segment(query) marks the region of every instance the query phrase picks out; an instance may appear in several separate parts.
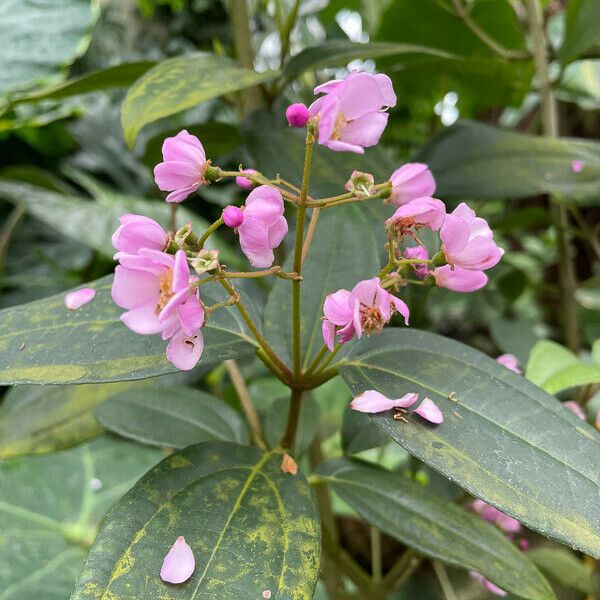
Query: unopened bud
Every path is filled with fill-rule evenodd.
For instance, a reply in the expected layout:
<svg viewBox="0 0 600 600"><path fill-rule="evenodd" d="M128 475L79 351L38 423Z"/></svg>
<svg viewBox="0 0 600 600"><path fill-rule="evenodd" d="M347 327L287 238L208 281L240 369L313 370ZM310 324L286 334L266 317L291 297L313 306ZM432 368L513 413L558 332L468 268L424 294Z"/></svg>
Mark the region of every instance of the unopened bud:
<svg viewBox="0 0 600 600"><path fill-rule="evenodd" d="M219 252L215 250L202 249L195 258L191 259L191 265L199 276L200 275L217 268L219 263L218 260Z"/></svg>
<svg viewBox="0 0 600 600"><path fill-rule="evenodd" d="M226 225L231 228L237 228L243 223L244 219L244 215L242 210L238 207L230 205L223 210L222 217L225 224Z"/></svg>
<svg viewBox="0 0 600 600"><path fill-rule="evenodd" d="M247 178L242 175L236 177L235 181L238 186L239 187L246 190L250 190L254 188L257 184L255 184L252 180ZM250 175L258 173L255 169L245 169L241 174L245 173Z"/></svg>
<svg viewBox="0 0 600 600"><path fill-rule="evenodd" d="M308 109L304 104L300 103L296 103L289 106L286 111L286 117L288 124L292 127L304 127L309 119L309 113Z"/></svg>

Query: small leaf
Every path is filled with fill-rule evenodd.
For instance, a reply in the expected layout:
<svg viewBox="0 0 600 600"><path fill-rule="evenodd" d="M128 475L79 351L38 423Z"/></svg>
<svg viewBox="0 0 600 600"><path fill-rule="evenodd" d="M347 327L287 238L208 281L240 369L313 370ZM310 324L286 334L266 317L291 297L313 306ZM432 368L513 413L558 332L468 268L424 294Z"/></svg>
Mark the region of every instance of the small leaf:
<svg viewBox="0 0 600 600"><path fill-rule="evenodd" d="M221 600L260 599L265 590L270 590L272 598L284 600L311 600L318 576L320 559L320 525L312 491L301 473L291 476L281 471L283 453L275 451L262 454L258 449L221 442L207 442L192 446L166 459L144 476L107 516L79 577L72 600L84 600L93 595L112 599L176 597L182 599L217 598ZM196 569L188 581L175 589L162 582L159 574L164 555L178 536L183 536L194 552Z"/></svg>
<svg viewBox="0 0 600 600"><path fill-rule="evenodd" d="M356 460L342 458L328 460L317 469L316 474L325 479L335 493L371 524L404 543L433 558L440 559L450 564L479 572L504 589L529 600L553 599L554 595L549 585L531 562L496 528L463 508L439 498L426 487L418 484L405 477Z"/></svg>

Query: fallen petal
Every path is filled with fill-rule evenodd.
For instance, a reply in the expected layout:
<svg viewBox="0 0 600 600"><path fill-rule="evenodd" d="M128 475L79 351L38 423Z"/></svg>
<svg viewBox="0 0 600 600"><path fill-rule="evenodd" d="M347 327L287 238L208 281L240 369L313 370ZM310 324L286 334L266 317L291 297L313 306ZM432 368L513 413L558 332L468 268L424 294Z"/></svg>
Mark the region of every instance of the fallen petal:
<svg viewBox="0 0 600 600"><path fill-rule="evenodd" d="M292 475L296 475L298 470L297 464L293 458L289 454L285 453L282 460L281 469L284 473L288 473Z"/></svg>
<svg viewBox="0 0 600 600"><path fill-rule="evenodd" d="M421 403L418 408L415 409L414 412L426 420L432 423L437 424L441 424L443 421L443 416L441 411L437 405L430 398L426 397Z"/></svg>
<svg viewBox="0 0 600 600"><path fill-rule="evenodd" d="M350 407L354 410L367 413L377 413L386 411L392 409L395 405L395 401L374 390L367 390L358 396L351 402Z"/></svg>
<svg viewBox="0 0 600 600"><path fill-rule="evenodd" d="M411 406L417 401L419 397L418 393L407 393L402 397L393 401L394 408L406 408Z"/></svg>
<svg viewBox="0 0 600 600"><path fill-rule="evenodd" d="M191 548L185 541L185 537L179 536L176 541L167 554L164 559L160 574L161 579L167 583L178 584L182 583L188 580L194 572L195 566L195 559Z"/></svg>
<svg viewBox="0 0 600 600"><path fill-rule="evenodd" d="M92 301L96 295L96 291L92 288L84 288L71 292L65 295L65 304L67 308L71 310L75 310L88 303Z"/></svg>

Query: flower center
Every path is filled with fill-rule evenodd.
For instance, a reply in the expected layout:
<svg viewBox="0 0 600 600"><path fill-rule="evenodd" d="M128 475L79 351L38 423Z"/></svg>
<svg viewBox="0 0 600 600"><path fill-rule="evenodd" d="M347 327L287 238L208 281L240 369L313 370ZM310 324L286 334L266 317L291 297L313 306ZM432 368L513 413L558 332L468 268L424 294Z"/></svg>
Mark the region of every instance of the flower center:
<svg viewBox="0 0 600 600"><path fill-rule="evenodd" d="M172 290L172 286L173 274L172 269L169 268L159 276L159 297L155 309L155 313L158 315L166 305L174 294Z"/></svg>
<svg viewBox="0 0 600 600"><path fill-rule="evenodd" d="M361 324L364 332L368 335L372 333L380 333L385 325L379 308L362 304L360 310Z"/></svg>
<svg viewBox="0 0 600 600"><path fill-rule="evenodd" d="M347 122L345 115L340 111L337 115L335 120L334 125L333 131L331 137L334 140L340 140L342 131Z"/></svg>

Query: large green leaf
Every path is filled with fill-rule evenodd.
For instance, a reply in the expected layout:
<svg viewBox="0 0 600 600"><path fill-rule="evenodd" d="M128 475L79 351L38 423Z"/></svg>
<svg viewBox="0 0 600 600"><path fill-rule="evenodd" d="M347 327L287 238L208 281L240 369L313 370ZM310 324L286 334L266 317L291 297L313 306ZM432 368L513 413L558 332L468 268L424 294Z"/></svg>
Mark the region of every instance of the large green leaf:
<svg viewBox="0 0 600 600"><path fill-rule="evenodd" d="M444 130L429 143L421 153L420 160L428 163L434 173L438 187L438 194L443 198L499 198L504 199L519 198L546 193L555 194L565 201L593 205L599 202L598 189L600 185L600 144L586 140L572 139L549 139L500 129L474 122L463 122ZM574 159L584 162L584 169L579 173L574 173L571 164Z"/></svg>
<svg viewBox="0 0 600 600"><path fill-rule="evenodd" d="M431 426L415 415L406 423L393 419L389 412L373 416L374 421L406 450L474 494L543 534L595 556L600 556L600 524L597 513L599 499L600 435L536 386L476 350L434 334L413 330L388 329L378 336L360 340L340 364L340 374L355 395L372 388L396 399L409 391L432 398L440 407L444 416L444 424ZM454 391L457 402L448 398Z"/></svg>
<svg viewBox="0 0 600 600"><path fill-rule="evenodd" d="M337 494L371 524L430 557L440 559L450 564L479 572L504 589L530 600L552 599L554 595L549 585L532 563L495 527L461 507L440 498L427 488L403 476L357 460L340 458L328 460L317 469L317 475L325 479L333 491Z"/></svg>
<svg viewBox="0 0 600 600"><path fill-rule="evenodd" d="M0 462L0 599L9 600L65 600L72 591L77 573L85 557L85 550L93 540L97 526L105 513L135 482L145 471L160 459L161 452L114 439L102 439L50 456L14 459Z"/></svg>
<svg viewBox="0 0 600 600"><path fill-rule="evenodd" d="M94 3L89 0L62 0L58 2L26 2L22 0L4 0L0 5L0 38L2 42L2 53L0 59L0 96L12 89L45 82L60 75L62 69L84 51L89 40L88 33L95 19Z"/></svg>
<svg viewBox="0 0 600 600"><path fill-rule="evenodd" d="M190 447L166 459L146 475L108 515L79 578L72 600L110 598L114 600L134 598L228 600L263 597L265 589L277 600L308 600L312 597L319 570L320 548L320 526L312 492L301 472L294 476L281 472L282 454L274 451L263 454L257 449L220 442L208 442ZM175 587L161 582L159 573L164 556L177 537L183 535L194 551L196 571L186 583Z"/></svg>
<svg viewBox="0 0 600 600"><path fill-rule="evenodd" d="M595 52L596 57L600 46L600 30L598 26L600 19L600 4L595 0L570 0L567 5L566 12L566 27L564 40L559 52L561 60L566 63L578 57L583 56L589 51Z"/></svg>
<svg viewBox="0 0 600 600"><path fill-rule="evenodd" d="M167 389L136 389L126 390L94 409L94 416L110 431L142 443L179 449L202 441L219 440L248 443L247 431L239 414L219 398L202 391L182 386L172 386Z"/></svg>
<svg viewBox="0 0 600 600"><path fill-rule="evenodd" d="M63 294L0 311L2 330L0 334L0 380L1 384L30 383L94 383L141 379L176 372L175 368L165 359L165 343L157 336L142 336L129 331L119 319L122 310L113 303L110 294L112 275L88 284L98 291L92 302L75 311L65 308ZM248 334L234 307L216 311L203 329L205 348L201 362L208 364L239 356L252 351L254 341ZM203 293L203 300L209 304L223 298L212 295L214 291L206 289Z"/></svg>
<svg viewBox="0 0 600 600"><path fill-rule="evenodd" d="M154 67L132 85L122 105L121 120L127 143L132 147L140 130L147 124L190 108L206 100L248 88L270 80L277 76L277 72L272 71L259 73L242 68L229 59L206 53L194 53L165 60Z"/></svg>
<svg viewBox="0 0 600 600"><path fill-rule="evenodd" d="M345 454L352 455L372 448L376 448L390 441L389 436L372 422L367 414L355 411L349 408L344 413L341 431L342 441L342 447Z"/></svg>

